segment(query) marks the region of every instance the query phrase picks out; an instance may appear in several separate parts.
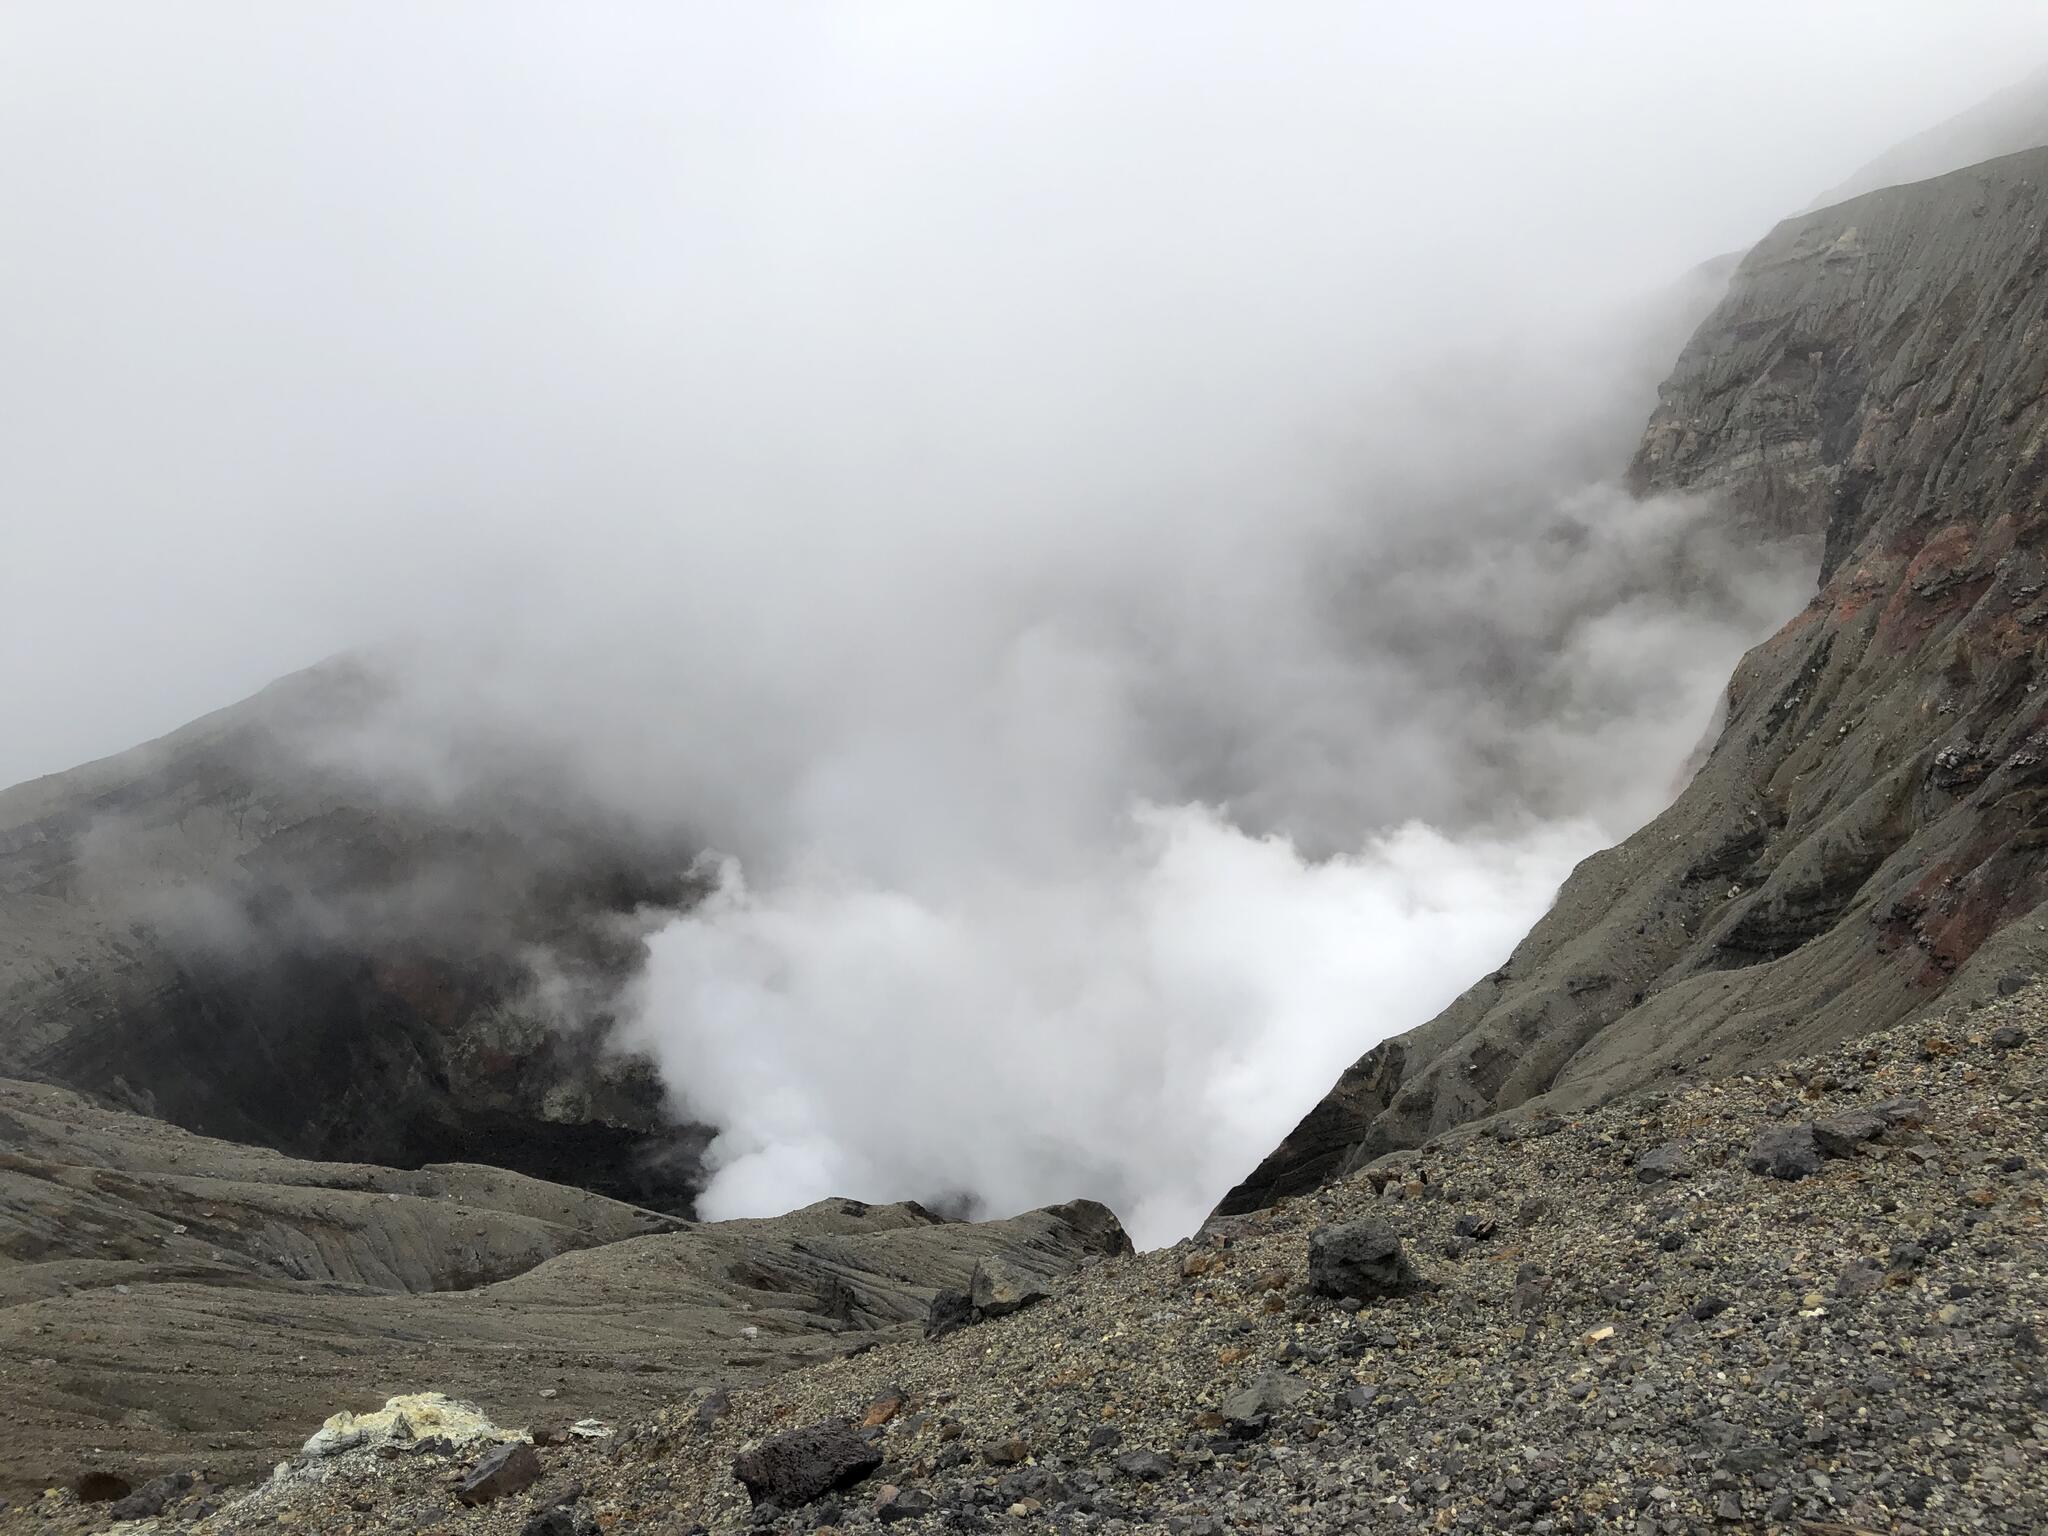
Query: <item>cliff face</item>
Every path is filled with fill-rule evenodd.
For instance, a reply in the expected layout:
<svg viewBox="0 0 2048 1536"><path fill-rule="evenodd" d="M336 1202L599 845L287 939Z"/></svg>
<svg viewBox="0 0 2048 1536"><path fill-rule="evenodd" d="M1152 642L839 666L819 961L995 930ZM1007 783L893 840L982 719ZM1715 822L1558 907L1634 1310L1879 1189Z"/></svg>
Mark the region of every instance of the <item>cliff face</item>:
<svg viewBox="0 0 2048 1536"><path fill-rule="evenodd" d="M300 1154L414 1166L433 1159L483 1161L687 1212L704 1131L668 1125L654 1075L603 1050L605 985L637 965L637 941L619 919L639 904L685 902L686 850L653 845L534 786L399 802L317 746L378 707L377 677L349 664L327 664L133 752L0 793L0 1074L54 1081L205 1133ZM574 1008L559 1006L563 988L582 992Z"/></svg>
<svg viewBox="0 0 2048 1536"><path fill-rule="evenodd" d="M1730 683L1726 723L1696 777L1671 808L1625 842L1584 862L1510 960L1426 1024L1367 1053L1219 1209L1240 1212L1312 1186L1341 1169L1498 1111L1582 1106L1673 1075L1737 1070L1856 1036L1948 999L1986 995L2048 954L2048 697L2038 689L2048 622L2048 327L2048 148L1871 194L1785 222L1743 260L1727 296L1682 351L1629 473L1636 491L1711 494L1740 525L1819 542L1819 590L1807 608L1742 662Z"/></svg>

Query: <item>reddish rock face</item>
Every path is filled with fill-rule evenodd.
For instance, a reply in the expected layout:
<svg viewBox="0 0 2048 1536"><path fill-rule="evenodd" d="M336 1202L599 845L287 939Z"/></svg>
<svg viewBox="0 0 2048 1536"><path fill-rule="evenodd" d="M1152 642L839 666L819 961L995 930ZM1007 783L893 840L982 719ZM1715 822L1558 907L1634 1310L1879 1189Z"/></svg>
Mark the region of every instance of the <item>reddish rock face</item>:
<svg viewBox="0 0 2048 1536"><path fill-rule="evenodd" d="M2000 977L2048 964L2048 935L2029 917L2048 896L2048 689L2041 688L2048 609L2048 253L2037 233L2048 214L2048 150L2031 150L1914 185L1894 187L1785 222L1751 252L1667 380L1628 479L1638 495L1709 494L1738 528L1817 544L1820 584L1812 603L1742 662L1731 682L1727 723L1702 769L1674 805L1632 838L1583 864L1508 963L1427 1024L1368 1053L1219 1209L1245 1211L1458 1123L1539 1100L1566 1108L1696 1070L1720 1070L1825 1045L1910 1016L1942 998L1990 996Z"/></svg>

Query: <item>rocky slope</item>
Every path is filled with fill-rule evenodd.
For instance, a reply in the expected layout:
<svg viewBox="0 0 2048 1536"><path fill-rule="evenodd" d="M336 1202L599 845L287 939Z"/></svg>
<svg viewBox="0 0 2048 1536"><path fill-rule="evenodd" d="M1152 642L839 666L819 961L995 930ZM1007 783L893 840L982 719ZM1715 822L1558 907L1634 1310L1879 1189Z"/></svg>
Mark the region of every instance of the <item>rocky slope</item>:
<svg viewBox="0 0 2048 1536"><path fill-rule="evenodd" d="M491 1168L443 1164L412 1171L308 1162L204 1139L147 1118L98 1108L62 1088L0 1080L0 1392L6 1397L0 1487L18 1493L100 1472L138 1485L156 1474L201 1467L218 1482L258 1477L305 1440L308 1399L369 1409L393 1394L432 1388L471 1397L504 1423L641 1413L688 1390L750 1382L921 1326L937 1290L968 1287L978 1261L995 1254L1042 1276L1129 1246L1113 1216L1085 1202L990 1223L948 1223L915 1206L832 1201L770 1220L696 1224Z"/></svg>
<svg viewBox="0 0 2048 1536"><path fill-rule="evenodd" d="M298 675L152 745L0 793L0 1074L53 1081L215 1136L269 1145L302 1156L410 1165L437 1160L481 1160L687 1213L703 1131L669 1125L653 1076L602 1050L604 987L634 966L637 941L620 917L640 904L685 902L688 853L583 809L547 783L524 784L461 764L461 793L395 795L381 766L351 762L348 744L377 723L384 687L365 665L337 661Z"/></svg>
<svg viewBox="0 0 2048 1536"><path fill-rule="evenodd" d="M1820 588L1808 608L1744 660L1730 684L1726 723L1695 779L1665 814L1574 872L1550 911L1506 962L1430 1022L1367 1053L1220 1208L1249 1211L1370 1157L1492 1112L1583 1106L1656 1080L1740 1070L1917 1014L1941 998L1981 998L2048 957L2048 927L2036 909L2048 894L2048 716L2037 694L2047 602L2048 350L2041 345L2048 313L2048 150L2033 150L1786 221L1743 260L1727 296L1683 350L1630 473L1640 494L1712 494L1739 524L1820 544Z"/></svg>
<svg viewBox="0 0 2048 1536"><path fill-rule="evenodd" d="M457 1502L480 1451L355 1452L295 1461L254 1493L209 1512L200 1486L175 1498L155 1530L524 1533L854 1530L1272 1532L1468 1530L1681 1532L1770 1529L1824 1536L2040 1530L2048 1518L2043 1165L2048 1151L2048 993L2031 990L1994 1008L1882 1033L1840 1052L1750 1076L1647 1095L1519 1132L1469 1128L1268 1211L1220 1221L1176 1249L1111 1259L1080 1271L1044 1302L931 1341L904 1335L745 1391L685 1397L602 1443L547 1444L485 1504ZM22 1510L20 1529L94 1530L106 1517L62 1492ZM1363 1221L1403 1251L1346 1265L1330 1233ZM335 1400L307 1390L308 1431Z"/></svg>

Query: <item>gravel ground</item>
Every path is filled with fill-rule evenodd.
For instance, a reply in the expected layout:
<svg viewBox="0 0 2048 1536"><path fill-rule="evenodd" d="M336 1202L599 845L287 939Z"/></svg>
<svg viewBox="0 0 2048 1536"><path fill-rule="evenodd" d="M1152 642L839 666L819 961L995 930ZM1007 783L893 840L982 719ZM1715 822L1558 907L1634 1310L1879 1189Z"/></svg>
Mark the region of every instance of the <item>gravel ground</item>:
<svg viewBox="0 0 2048 1536"><path fill-rule="evenodd" d="M2041 1176L2048 1148L2048 988L1961 1017L1919 1022L1772 1073L1633 1098L1572 1119L1461 1134L1264 1213L1229 1220L1172 1249L1094 1264L1047 1301L929 1342L898 1341L725 1398L679 1403L605 1441L544 1447L540 1483L472 1510L451 1496L475 1456L350 1454L300 1468L198 1519L196 1489L139 1530L532 1533L866 1529L1228 1532L1793 1530L1818 1535L2048 1531L2048 1261ZM752 1509L733 1459L770 1436L835 1418L846 1418L882 1461L863 1481L800 1507ZM1366 1218L1399 1233L1418 1279L1390 1297L1330 1299L1308 1287L1309 1233ZM16 1513L17 1528L54 1532L104 1527L68 1493ZM1775 1166L1795 1179L1749 1171L1752 1148L1776 1131ZM309 1405L309 1429L335 1405Z"/></svg>

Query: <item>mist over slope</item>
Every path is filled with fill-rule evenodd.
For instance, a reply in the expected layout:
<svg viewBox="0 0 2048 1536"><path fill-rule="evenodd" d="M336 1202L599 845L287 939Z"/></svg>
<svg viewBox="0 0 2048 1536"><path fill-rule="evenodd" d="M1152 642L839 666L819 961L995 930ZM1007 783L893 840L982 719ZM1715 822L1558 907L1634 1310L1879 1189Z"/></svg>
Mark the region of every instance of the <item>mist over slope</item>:
<svg viewBox="0 0 2048 1536"><path fill-rule="evenodd" d="M2043 359L2035 343L2048 293L2039 229L2048 188L2048 148L2042 146L1786 220L1744 258L1729 293L1686 346L1646 432L1630 478L1647 491L1711 492L1732 519L1821 538L1820 587L1809 604L1736 670L1726 729L1684 793L1641 831L1581 867L1512 957L1425 1024L1364 1054L1222 1204L1244 1211L1498 1111L1572 1110L1673 1076L1731 1074L1926 1013L2013 992L2048 962L2041 805L2044 536Z"/></svg>
<svg viewBox="0 0 2048 1536"><path fill-rule="evenodd" d="M1018 15L892 6L793 30L795 12L752 6L704 23L624 6L569 34L539 9L504 11L499 53L475 69L459 8L418 22L401 49L309 14L250 29L218 13L240 51L152 22L91 46L61 18L9 19L17 35L0 179L25 210L14 288L69 299L4 309L5 411L39 447L0 472L10 503L38 508L29 553L0 578L24 718L124 721L178 693L366 641L397 688L364 723L299 744L404 806L461 806L504 771L669 844L705 848L722 884L702 906L642 915L647 964L622 995L592 997L660 1067L678 1114L714 1126L706 1214L777 1211L829 1192L1005 1209L1084 1193L1116 1204L1142 1242L1183 1231L1359 1049L1424 1017L1504 956L1577 861L1662 807L1709 730L1732 662L1809 595L1815 548L1768 549L1703 496L1634 501L1616 483L1678 343L1719 290L1670 276L1752 236L1913 120L1954 109L1992 83L1985 39L2044 31L2021 7L1958 32L1899 6L1878 26L1784 23L1761 61L1738 25L1502 15L1491 34L1316 8L1253 27L1226 7ZM62 627L26 572L81 564L129 600ZM1740 60L1754 133L1730 136L1726 79ZM1818 65L1857 88L1816 104ZM51 632L67 636L61 664L27 664ZM175 688L143 675L162 639Z"/></svg>

